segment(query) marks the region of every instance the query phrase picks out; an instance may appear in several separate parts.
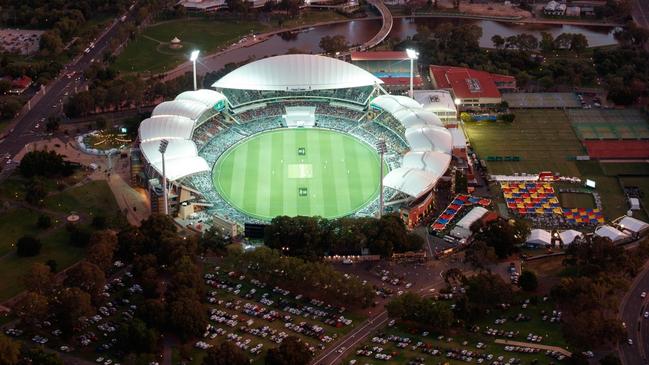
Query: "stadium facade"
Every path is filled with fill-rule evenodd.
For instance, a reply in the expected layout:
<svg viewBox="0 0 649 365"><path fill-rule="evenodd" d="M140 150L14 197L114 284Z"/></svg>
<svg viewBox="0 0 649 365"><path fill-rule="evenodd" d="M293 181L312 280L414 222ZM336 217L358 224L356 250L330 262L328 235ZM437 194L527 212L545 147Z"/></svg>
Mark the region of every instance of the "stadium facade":
<svg viewBox="0 0 649 365"><path fill-rule="evenodd" d="M272 130L295 128L314 128L334 130L373 146L381 139L387 143L385 162L389 171L383 178L387 210L400 212L409 225L413 225L435 205L434 192L437 183L446 175L452 161L453 136L436 115L411 98L386 93L379 78L356 66L337 59L315 55L283 55L264 59L247 64L226 75L213 84L211 89L184 92L171 101L161 103L154 110L151 117L143 121L139 130L139 148L143 163L142 175L151 193L152 201L158 202L161 192L160 183L163 167L159 146L162 139L169 141L165 156L165 171L170 187L170 211L181 219L202 219L206 222L216 216L216 223L238 225L248 222L258 223L264 221L250 216L223 197L215 187L213 178L220 173L216 169L218 159L234 146L257 134ZM378 195L374 199L352 213L359 216L376 214L378 210Z"/></svg>

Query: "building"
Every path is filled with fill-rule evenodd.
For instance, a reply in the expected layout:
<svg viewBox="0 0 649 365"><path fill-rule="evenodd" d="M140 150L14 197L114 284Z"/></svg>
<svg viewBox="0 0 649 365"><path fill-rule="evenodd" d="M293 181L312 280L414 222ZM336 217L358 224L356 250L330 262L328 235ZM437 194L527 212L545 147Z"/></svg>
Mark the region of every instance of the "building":
<svg viewBox="0 0 649 365"><path fill-rule="evenodd" d="M565 3L560 3L556 1L552 0L546 4L546 5L543 10L543 11L545 15L554 16L561 16L565 14L566 12L567 7Z"/></svg>
<svg viewBox="0 0 649 365"><path fill-rule="evenodd" d="M512 76L493 74L487 72L461 67L430 65L429 70L430 77L434 87L438 89L443 89L451 92L455 101L465 108L473 108L494 107L501 103L502 99L502 92L510 92L516 90L516 79Z"/></svg>
<svg viewBox="0 0 649 365"><path fill-rule="evenodd" d="M371 73L375 76L383 81L383 86L388 89L393 90L409 90L410 80L410 59L405 51L374 51L370 52L351 52L351 63ZM423 81L419 73L417 62L415 59L413 67L414 74L413 81L414 88L419 88L423 85Z"/></svg>
<svg viewBox="0 0 649 365"><path fill-rule="evenodd" d="M206 13L215 12L223 9L227 9L227 4L225 0L181 0L179 4L183 6L187 11L192 12L201 12Z"/></svg>
<svg viewBox="0 0 649 365"><path fill-rule="evenodd" d="M25 90L31 86L33 82L32 79L28 76L23 75L21 77L11 80L11 88L9 91L10 94L22 94Z"/></svg>
<svg viewBox="0 0 649 365"><path fill-rule="evenodd" d="M413 98L419 103L420 103L425 110L435 113L445 125L449 126L457 123L458 118L457 109L453 98L450 92L446 90L414 90L414 94Z"/></svg>

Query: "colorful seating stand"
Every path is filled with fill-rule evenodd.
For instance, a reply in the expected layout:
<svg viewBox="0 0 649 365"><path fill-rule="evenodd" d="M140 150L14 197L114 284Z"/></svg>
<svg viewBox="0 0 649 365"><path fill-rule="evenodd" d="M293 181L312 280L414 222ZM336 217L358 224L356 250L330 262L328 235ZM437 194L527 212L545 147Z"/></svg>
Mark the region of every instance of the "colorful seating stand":
<svg viewBox="0 0 649 365"><path fill-rule="evenodd" d="M600 224L605 223L605 219L600 209L594 208L563 208L562 213L567 221L572 224Z"/></svg>
<svg viewBox="0 0 649 365"><path fill-rule="evenodd" d="M443 231L449 223L453 220L463 207L478 205L486 207L490 205L491 201L490 199L475 197L464 194L458 194L450 203L447 207L431 226L434 231Z"/></svg>
<svg viewBox="0 0 649 365"><path fill-rule="evenodd" d="M508 208L520 215L543 215L562 214L563 212L558 199L553 188L550 183L538 182L527 182L523 183L501 183L501 188Z"/></svg>

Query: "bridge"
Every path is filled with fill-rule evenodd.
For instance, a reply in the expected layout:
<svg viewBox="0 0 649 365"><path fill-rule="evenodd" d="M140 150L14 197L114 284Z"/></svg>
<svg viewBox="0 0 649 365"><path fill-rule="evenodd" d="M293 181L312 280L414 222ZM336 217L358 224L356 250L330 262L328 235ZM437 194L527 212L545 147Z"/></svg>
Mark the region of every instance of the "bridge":
<svg viewBox="0 0 649 365"><path fill-rule="evenodd" d="M376 46L386 39L392 29L393 25L393 17L388 7L384 4L382 0L369 0L366 2L376 8L379 12L381 16L382 20L382 26L379 32L371 39L360 46L359 46L358 50L363 51L367 50Z"/></svg>

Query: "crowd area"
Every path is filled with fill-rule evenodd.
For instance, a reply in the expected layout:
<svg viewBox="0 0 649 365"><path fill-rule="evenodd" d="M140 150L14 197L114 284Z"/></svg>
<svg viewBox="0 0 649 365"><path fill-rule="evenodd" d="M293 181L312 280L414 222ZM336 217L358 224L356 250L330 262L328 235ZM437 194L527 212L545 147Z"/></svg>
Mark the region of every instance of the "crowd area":
<svg viewBox="0 0 649 365"><path fill-rule="evenodd" d="M263 105L231 116L220 114L205 122L195 129L193 136L199 150L199 155L205 159L209 166L213 166L222 154L245 138L264 131L286 127L282 116L285 112L285 107L298 106L315 106L316 127L345 132L374 147L381 137L386 141L388 151L383 158L390 170L400 167L403 154L408 150L408 146L396 125L392 129L392 124L400 124L386 113L381 114L376 119L368 116L365 112L334 105L326 102L287 100ZM187 178L186 183L202 193L205 201L211 203L208 214L212 214L233 222L240 223L257 221L236 210L217 193L213 186L212 174L206 171ZM360 216L370 215L377 211L379 203L377 198L354 214ZM384 188L384 194L388 199L398 193L390 188ZM230 116L236 123L225 122Z"/></svg>
<svg viewBox="0 0 649 365"><path fill-rule="evenodd" d="M267 91L253 90L223 89L222 92L226 96L232 105L237 106L246 104L257 101L278 99L285 98L290 98L294 99L299 97L314 98L320 97L348 101L359 104L364 104L374 90L373 86L342 89L290 91Z"/></svg>

